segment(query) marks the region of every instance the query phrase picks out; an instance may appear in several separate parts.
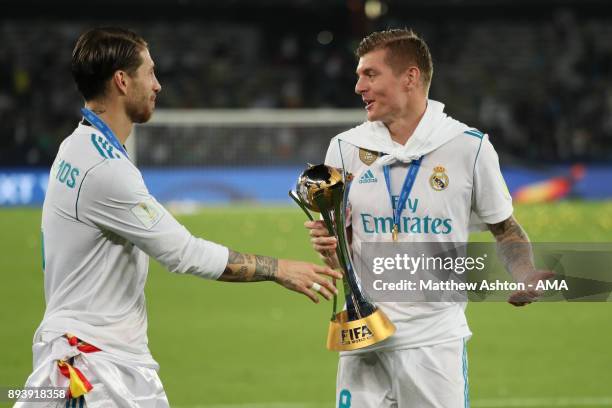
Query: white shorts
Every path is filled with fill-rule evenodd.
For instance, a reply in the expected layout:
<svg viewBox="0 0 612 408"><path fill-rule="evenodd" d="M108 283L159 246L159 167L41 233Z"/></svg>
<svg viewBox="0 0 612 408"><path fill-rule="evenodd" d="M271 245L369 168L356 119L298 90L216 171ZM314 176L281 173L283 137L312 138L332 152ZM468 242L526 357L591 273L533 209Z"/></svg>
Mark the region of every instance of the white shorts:
<svg viewBox="0 0 612 408"><path fill-rule="evenodd" d="M48 342L35 343L33 347L34 357L34 370L26 382L26 387L56 387L68 389L69 380L60 373L57 364L58 359L70 361L72 366L80 370L93 387L89 392L79 398L45 403L37 402L18 402L13 408L63 408L67 407L84 408L108 408L112 407L125 408L168 408L169 404L160 379L155 369L148 367L124 364L104 357L104 353L82 353L70 346L64 337L60 337Z"/></svg>
<svg viewBox="0 0 612 408"><path fill-rule="evenodd" d="M337 408L469 408L467 365L467 355L464 339L436 345L411 349L374 351L367 353L341 355L338 368L336 396Z"/></svg>

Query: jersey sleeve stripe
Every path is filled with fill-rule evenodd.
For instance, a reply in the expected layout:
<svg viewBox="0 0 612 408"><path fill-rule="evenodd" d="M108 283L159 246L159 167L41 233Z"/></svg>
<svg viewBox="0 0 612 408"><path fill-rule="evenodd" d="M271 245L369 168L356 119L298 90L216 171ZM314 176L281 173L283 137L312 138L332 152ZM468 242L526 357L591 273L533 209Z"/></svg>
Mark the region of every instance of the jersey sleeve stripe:
<svg viewBox="0 0 612 408"><path fill-rule="evenodd" d="M478 138L481 139L484 137L484 134L478 130L472 129L464 132L464 133Z"/></svg>
<svg viewBox="0 0 612 408"><path fill-rule="evenodd" d="M98 143L96 139L96 135L92 133L91 135L91 139L92 143L102 157L106 159L109 158L105 155L104 151Z"/></svg>
<svg viewBox="0 0 612 408"><path fill-rule="evenodd" d="M480 138L480 142L476 154L473 167L473 172L472 179L474 179L475 175L475 169L479 155L482 145L483 138Z"/></svg>

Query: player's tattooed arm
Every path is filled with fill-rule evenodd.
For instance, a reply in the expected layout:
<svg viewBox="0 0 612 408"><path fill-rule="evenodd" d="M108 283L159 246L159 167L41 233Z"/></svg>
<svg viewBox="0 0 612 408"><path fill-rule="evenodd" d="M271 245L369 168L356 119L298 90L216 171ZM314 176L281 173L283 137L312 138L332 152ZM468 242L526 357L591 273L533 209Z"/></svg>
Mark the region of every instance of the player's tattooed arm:
<svg viewBox="0 0 612 408"><path fill-rule="evenodd" d="M263 256L239 253L230 249L229 252L228 262L225 270L219 279L224 281L243 282L252 282L270 280L276 280L276 276L278 271L278 260L274 258Z"/></svg>
<svg viewBox="0 0 612 408"><path fill-rule="evenodd" d="M497 252L506 269L514 278L518 282L522 282L526 284L526 289L515 291L509 297L508 302L515 306L523 306L529 304L538 300L544 292L538 289L537 283L552 278L555 273L545 270L537 270L534 265L533 254L532 248L527 235L513 216L497 224L488 225L489 229L495 237L497 242Z"/></svg>
<svg viewBox="0 0 612 408"><path fill-rule="evenodd" d="M342 278L342 274L328 267L316 265L312 263L275 258L257 255L243 254L230 249L226 268L218 280L232 282L244 282L273 281L290 290L302 293L308 297L314 302L319 303L319 294L328 300L332 298L332 294L337 293L337 289L327 277L332 277L338 279Z"/></svg>
<svg viewBox="0 0 612 408"><path fill-rule="evenodd" d="M497 254L508 272L518 281L523 281L528 275L534 271L534 265L532 248L527 234L512 215L508 219L496 224L488 224L488 228L495 237L497 244Z"/></svg>

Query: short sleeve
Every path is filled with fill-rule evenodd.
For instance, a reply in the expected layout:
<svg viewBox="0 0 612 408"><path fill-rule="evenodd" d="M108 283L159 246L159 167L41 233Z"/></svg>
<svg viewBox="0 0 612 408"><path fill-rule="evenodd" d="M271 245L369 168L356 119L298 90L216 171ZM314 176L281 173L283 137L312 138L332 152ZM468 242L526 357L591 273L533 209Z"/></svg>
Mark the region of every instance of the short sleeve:
<svg viewBox="0 0 612 408"><path fill-rule="evenodd" d="M195 237L168 212L148 191L139 171L129 163L112 162L109 160L87 173L80 188L76 206L78 219L84 223L115 234L132 243L173 272L180 273L187 273L210 279L217 279L223 272L227 264L228 249L218 244Z"/></svg>
<svg viewBox="0 0 612 408"><path fill-rule="evenodd" d="M511 216L513 212L512 199L509 192L501 172L499 162L498 156L493 146L489 141L488 136L484 136L481 143L475 160L474 171L472 205L472 212L481 223L490 224L495 224L505 220Z"/></svg>

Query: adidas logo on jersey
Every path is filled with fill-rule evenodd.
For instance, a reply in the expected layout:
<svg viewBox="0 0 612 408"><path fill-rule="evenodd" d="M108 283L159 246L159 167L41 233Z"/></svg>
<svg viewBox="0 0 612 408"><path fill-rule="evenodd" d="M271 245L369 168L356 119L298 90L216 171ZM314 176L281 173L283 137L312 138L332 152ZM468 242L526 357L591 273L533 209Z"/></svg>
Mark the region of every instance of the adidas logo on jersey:
<svg viewBox="0 0 612 408"><path fill-rule="evenodd" d="M370 183L375 183L379 180L373 175L372 171L368 169L361 176L359 180L360 185L361 184Z"/></svg>

